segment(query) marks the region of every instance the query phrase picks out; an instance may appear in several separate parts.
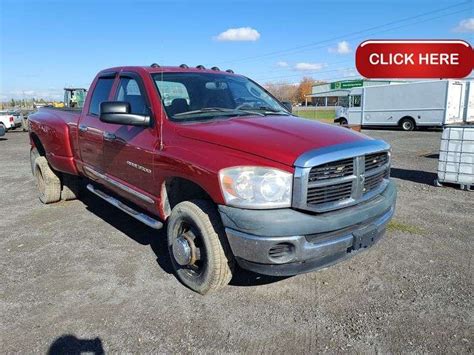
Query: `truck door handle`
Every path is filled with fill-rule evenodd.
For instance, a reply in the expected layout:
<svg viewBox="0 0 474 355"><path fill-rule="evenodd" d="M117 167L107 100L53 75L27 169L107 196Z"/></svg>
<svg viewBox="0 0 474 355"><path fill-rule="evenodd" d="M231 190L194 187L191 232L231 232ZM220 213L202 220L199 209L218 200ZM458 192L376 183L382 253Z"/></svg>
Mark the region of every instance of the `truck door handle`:
<svg viewBox="0 0 474 355"><path fill-rule="evenodd" d="M88 126L84 125L85 124L80 124L79 127L79 131L84 132L86 132L88 130Z"/></svg>
<svg viewBox="0 0 474 355"><path fill-rule="evenodd" d="M108 141L112 141L116 139L116 135L114 133L108 132L104 132L103 134L103 138Z"/></svg>

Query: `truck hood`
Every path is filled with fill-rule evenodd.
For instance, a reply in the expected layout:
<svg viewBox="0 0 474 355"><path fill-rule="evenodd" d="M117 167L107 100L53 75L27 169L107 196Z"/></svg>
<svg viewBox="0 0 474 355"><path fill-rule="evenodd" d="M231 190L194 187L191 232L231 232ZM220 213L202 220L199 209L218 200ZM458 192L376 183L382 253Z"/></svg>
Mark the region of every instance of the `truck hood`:
<svg viewBox="0 0 474 355"><path fill-rule="evenodd" d="M214 144L241 151L247 154L255 155L287 165L292 166L297 158L303 153L309 150L321 148L333 145L371 139L366 136L349 129L291 116L275 116L262 117L258 116L247 116L228 119L180 125L177 132L181 136Z"/></svg>

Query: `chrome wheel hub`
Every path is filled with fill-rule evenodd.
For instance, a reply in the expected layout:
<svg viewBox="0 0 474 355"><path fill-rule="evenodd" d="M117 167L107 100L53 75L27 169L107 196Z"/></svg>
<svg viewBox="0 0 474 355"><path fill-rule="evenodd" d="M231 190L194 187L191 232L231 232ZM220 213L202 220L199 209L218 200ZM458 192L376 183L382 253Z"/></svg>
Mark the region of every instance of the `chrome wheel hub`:
<svg viewBox="0 0 474 355"><path fill-rule="evenodd" d="M179 236L173 243L172 247L173 255L176 261L179 265L184 266L191 264L192 260L192 248L188 240L183 236Z"/></svg>

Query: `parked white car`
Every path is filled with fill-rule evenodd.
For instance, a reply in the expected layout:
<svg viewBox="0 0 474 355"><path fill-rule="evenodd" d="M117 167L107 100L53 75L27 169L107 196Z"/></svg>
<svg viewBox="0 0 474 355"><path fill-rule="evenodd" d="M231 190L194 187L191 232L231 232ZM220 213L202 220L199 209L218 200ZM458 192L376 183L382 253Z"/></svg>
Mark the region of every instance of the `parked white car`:
<svg viewBox="0 0 474 355"><path fill-rule="evenodd" d="M20 127L21 127L22 123L22 114L14 112L8 111L0 111L0 127L1 127L6 131Z"/></svg>

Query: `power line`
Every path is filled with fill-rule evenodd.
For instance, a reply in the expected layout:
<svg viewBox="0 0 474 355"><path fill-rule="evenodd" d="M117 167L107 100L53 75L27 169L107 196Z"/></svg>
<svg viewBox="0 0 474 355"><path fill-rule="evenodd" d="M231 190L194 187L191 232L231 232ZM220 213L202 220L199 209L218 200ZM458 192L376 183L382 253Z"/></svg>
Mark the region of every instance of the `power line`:
<svg viewBox="0 0 474 355"><path fill-rule="evenodd" d="M234 63L246 61L279 55L287 53L291 53L300 51L310 47L325 43L329 43L341 39L346 39L349 37L382 28L399 23L408 21L416 19L447 10L457 7L465 5L470 3L470 1L466 1L464 2L458 3L450 6L416 15L393 21L383 24L375 26L362 30L353 32L323 40L295 47L290 48L283 50L275 51L260 55L248 57L240 59L228 61L217 63L217 65ZM469 9L468 8L462 10L458 12L461 12ZM447 15L448 14L444 14L443 17ZM400 28L399 26L394 29ZM412 23L408 25L412 25Z"/></svg>
<svg viewBox="0 0 474 355"><path fill-rule="evenodd" d="M277 76L258 78L255 80L264 81L262 80L277 79L288 78L292 77L296 77L304 75L316 75L333 72L340 72L346 70L355 70L355 66L350 66L352 67L338 68L329 70L317 71L307 71L294 74L290 75L281 76Z"/></svg>
<svg viewBox="0 0 474 355"><path fill-rule="evenodd" d="M300 84L298 83L273 83L269 82L271 83L258 83L262 86L272 85L273 86L297 86ZM361 75L357 74L346 76L341 77L337 77L338 81L342 80L353 79L357 78L358 79L362 79ZM327 82L331 80L334 80L334 77L328 77L324 78L314 80L317 82Z"/></svg>
<svg viewBox="0 0 474 355"><path fill-rule="evenodd" d="M459 13L465 11L465 9L461 9L463 10L460 10L439 16L427 19L422 20L415 23L408 24L408 25L412 25L424 23L430 21L431 21L444 17ZM271 77L264 78L264 80L281 79L285 77L292 77L305 75L305 73L302 73L298 74L285 76ZM407 25L404 25L396 27L377 32L381 33L395 30L404 27L408 26ZM319 72L315 71L311 74L308 71L307 74L311 75L317 75L318 73ZM319 71L320 74L323 71ZM357 38L352 38L355 39Z"/></svg>

